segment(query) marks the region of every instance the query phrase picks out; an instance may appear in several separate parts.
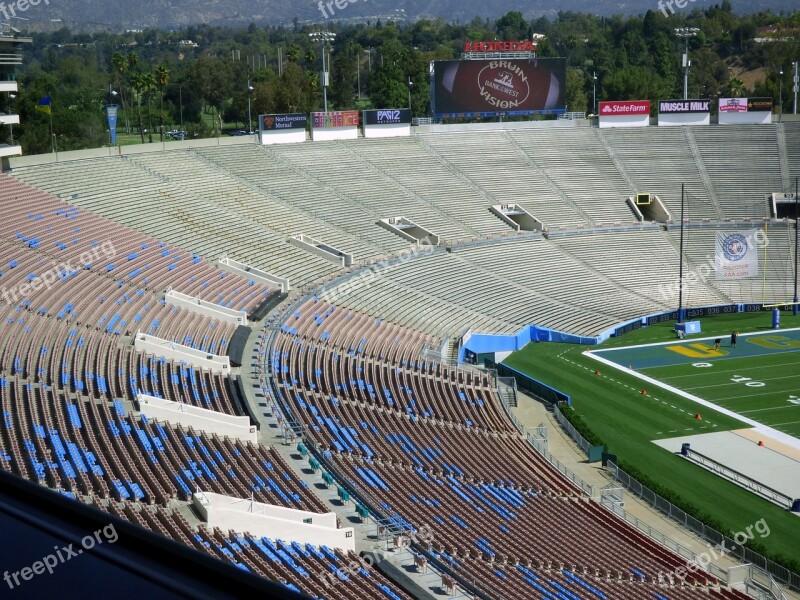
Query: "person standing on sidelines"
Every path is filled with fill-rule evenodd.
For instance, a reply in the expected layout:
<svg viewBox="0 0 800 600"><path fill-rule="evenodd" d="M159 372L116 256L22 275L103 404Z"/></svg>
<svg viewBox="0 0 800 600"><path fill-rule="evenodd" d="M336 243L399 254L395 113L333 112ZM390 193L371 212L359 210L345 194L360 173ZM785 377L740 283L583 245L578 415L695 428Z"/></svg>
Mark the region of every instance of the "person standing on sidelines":
<svg viewBox="0 0 800 600"><path fill-rule="evenodd" d="M730 341L731 343L731 347L735 348L736 346L738 335L738 331L733 331L731 335Z"/></svg>

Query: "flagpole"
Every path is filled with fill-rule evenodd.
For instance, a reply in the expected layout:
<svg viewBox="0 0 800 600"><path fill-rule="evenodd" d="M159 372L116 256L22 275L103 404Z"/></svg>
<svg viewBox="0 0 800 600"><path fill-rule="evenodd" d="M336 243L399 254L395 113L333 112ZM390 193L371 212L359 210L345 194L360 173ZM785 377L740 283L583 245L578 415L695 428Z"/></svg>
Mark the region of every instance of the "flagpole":
<svg viewBox="0 0 800 600"><path fill-rule="evenodd" d="M50 123L51 141L53 152L55 155L56 161L58 161L58 156L57 143L53 128L52 107L49 117L50 117Z"/></svg>

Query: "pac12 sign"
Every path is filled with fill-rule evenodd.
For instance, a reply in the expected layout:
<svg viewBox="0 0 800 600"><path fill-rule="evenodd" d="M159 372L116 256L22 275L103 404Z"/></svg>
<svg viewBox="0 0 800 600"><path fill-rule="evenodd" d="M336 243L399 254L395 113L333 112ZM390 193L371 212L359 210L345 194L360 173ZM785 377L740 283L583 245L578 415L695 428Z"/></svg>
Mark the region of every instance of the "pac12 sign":
<svg viewBox="0 0 800 600"><path fill-rule="evenodd" d="M365 125L383 125L410 124L412 121L411 109L403 108L405 109L390 109L364 110L364 121Z"/></svg>
<svg viewBox="0 0 800 600"><path fill-rule="evenodd" d="M431 103L433 115L438 118L517 116L537 114L565 113L566 74L566 60L559 58L546 59L501 59L433 61L431 75Z"/></svg>

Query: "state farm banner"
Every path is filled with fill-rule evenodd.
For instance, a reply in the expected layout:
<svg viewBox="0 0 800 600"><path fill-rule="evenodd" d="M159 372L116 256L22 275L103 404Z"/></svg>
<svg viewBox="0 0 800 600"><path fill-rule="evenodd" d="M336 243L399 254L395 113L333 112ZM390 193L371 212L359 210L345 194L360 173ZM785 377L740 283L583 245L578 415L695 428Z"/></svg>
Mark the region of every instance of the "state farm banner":
<svg viewBox="0 0 800 600"><path fill-rule="evenodd" d="M719 124L770 124L772 119L773 99L766 97L756 97L754 98L720 98L719 103Z"/></svg>
<svg viewBox="0 0 800 600"><path fill-rule="evenodd" d="M757 276L759 271L758 258L758 248L756 241L759 234L757 230L749 230L745 231L717 231L715 249L715 279L720 280L732 280L743 279Z"/></svg>
<svg viewBox="0 0 800 600"><path fill-rule="evenodd" d="M663 100L658 103L658 126L681 125L710 125L710 105L711 103L709 99L696 99L694 100Z"/></svg>
<svg viewBox="0 0 800 600"><path fill-rule="evenodd" d="M598 110L600 127L621 127L648 126L650 118L651 104L650 100L633 100L629 101L608 101L600 102Z"/></svg>

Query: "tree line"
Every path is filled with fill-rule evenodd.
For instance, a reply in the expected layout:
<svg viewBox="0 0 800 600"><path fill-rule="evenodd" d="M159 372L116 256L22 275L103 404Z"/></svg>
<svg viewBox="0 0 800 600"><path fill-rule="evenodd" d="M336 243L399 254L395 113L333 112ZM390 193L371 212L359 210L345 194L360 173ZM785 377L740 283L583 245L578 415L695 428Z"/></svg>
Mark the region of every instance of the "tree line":
<svg viewBox="0 0 800 600"><path fill-rule="evenodd" d="M567 110L591 113L601 99L663 99L683 97L682 39L675 34L676 27L694 27L699 30L688 40L691 62L689 96L695 98L753 95L774 97L785 106L792 104L791 62L800 60L800 13L737 15L728 0L720 4L667 17L656 9L635 17L604 17L565 11L552 18L525 19L520 12L510 12L496 20L476 18L468 23L450 23L440 19L403 22L325 23L328 31L337 35L330 43L321 46L309 34L320 31L320 25L304 25L233 28L198 25L175 31L146 30L141 32L88 34L67 30L33 34L34 43L25 50L25 62L18 74L20 92L0 109L17 111L23 123L14 130L15 143L21 143L25 153L50 152L49 117L34 108L41 97L51 96L53 127L60 150L97 147L110 142L102 107L110 102L121 106L118 129L135 135L141 143L160 141L167 130L183 129L190 138L220 135L228 128L249 128L249 115L278 112L308 112L322 109L322 54L324 50L331 80L327 91L329 110L407 107L410 101L414 116L430 115L429 62L459 58L465 41L530 39L534 33L546 36L538 43L537 54L543 57L564 57L567 61Z"/></svg>

